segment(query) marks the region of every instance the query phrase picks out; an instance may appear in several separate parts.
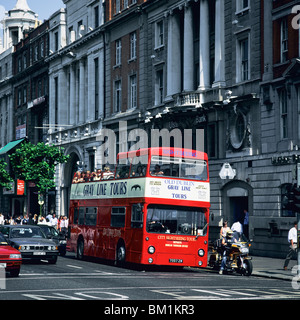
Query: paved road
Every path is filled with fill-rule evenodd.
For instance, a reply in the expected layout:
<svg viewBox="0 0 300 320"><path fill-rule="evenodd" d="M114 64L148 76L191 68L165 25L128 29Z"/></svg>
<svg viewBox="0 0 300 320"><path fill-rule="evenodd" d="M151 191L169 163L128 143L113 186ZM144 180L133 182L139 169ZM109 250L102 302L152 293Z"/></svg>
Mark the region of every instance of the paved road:
<svg viewBox="0 0 300 320"><path fill-rule="evenodd" d="M192 269L176 270L164 268L144 269L131 266L124 268L115 267L112 263L96 260L79 261L69 252L66 257L59 257L57 265L50 265L46 262L36 263L26 263L22 265L20 276L16 278L6 278L5 289L0 289L0 300L109 300L113 301L120 300L177 300L224 300L228 299L243 300L265 300L278 299L283 300L300 299L300 290L294 290L289 281L277 280L253 276L245 277L238 275L221 275L211 270L202 269L196 271Z"/></svg>

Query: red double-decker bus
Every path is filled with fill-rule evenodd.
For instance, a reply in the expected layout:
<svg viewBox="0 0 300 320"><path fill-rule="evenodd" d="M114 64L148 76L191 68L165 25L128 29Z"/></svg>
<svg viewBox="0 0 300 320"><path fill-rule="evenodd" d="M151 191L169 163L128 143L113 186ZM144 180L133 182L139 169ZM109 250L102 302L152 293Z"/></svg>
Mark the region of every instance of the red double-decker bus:
<svg viewBox="0 0 300 320"><path fill-rule="evenodd" d="M126 262L142 264L205 267L207 263L210 196L208 162L207 154L196 150L173 148L151 148L118 154L117 165L113 173L106 168L99 178L95 177L93 181L80 182L76 181L72 184L70 199L68 251L76 252L78 258L85 256L91 256L114 260L119 264Z"/></svg>

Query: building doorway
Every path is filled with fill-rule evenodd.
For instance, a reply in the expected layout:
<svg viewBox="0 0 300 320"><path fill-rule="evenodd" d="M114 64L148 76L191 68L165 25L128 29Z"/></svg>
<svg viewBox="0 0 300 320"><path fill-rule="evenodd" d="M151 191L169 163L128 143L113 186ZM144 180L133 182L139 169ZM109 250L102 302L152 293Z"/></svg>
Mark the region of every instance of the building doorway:
<svg viewBox="0 0 300 320"><path fill-rule="evenodd" d="M240 220L243 225L244 209L248 211L250 215L249 222L249 233L251 229L251 214L253 211L253 190L251 186L247 183L238 180L234 180L229 182L223 187L222 192L223 212L222 210L223 221L227 220L230 228L235 221Z"/></svg>
<svg viewBox="0 0 300 320"><path fill-rule="evenodd" d="M248 196L234 196L229 198L230 205L231 221L229 222L233 223L237 221L240 221L242 224L243 222L244 214L244 210L247 210L248 212Z"/></svg>

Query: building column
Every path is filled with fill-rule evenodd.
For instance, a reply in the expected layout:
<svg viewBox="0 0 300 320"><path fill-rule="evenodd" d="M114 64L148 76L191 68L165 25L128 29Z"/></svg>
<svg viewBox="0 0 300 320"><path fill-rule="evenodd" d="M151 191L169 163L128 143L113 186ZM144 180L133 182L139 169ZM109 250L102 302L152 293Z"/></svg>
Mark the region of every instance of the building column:
<svg viewBox="0 0 300 320"><path fill-rule="evenodd" d="M194 60L193 47L194 49L193 42L193 15L191 6L187 3L184 8L184 51L183 56L184 54L183 61L184 64L183 69L183 90L189 92L194 90L193 82L194 84Z"/></svg>
<svg viewBox="0 0 300 320"><path fill-rule="evenodd" d="M224 60L225 54L224 48L225 46L224 41L225 33L224 31L225 27L224 22L224 0L216 0L215 7L215 18L216 16L215 23L215 79L212 87L223 87L226 85L225 78L225 58Z"/></svg>
<svg viewBox="0 0 300 320"><path fill-rule="evenodd" d="M70 66L70 103L69 107L70 123L71 125L75 125L76 119L76 94L76 72L75 67L72 63Z"/></svg>
<svg viewBox="0 0 300 320"><path fill-rule="evenodd" d="M180 46L180 26L179 19L178 15L177 15L172 12L170 12L168 19L168 51L167 58L168 56L167 69L167 100L172 99L172 95L181 92L181 69Z"/></svg>
<svg viewBox="0 0 300 320"><path fill-rule="evenodd" d="M104 88L104 51L105 50L101 49L99 55L99 118L103 118L104 116L104 95L105 97Z"/></svg>
<svg viewBox="0 0 300 320"><path fill-rule="evenodd" d="M79 116L78 123L84 123L85 121L85 63L84 59L81 59L79 63L79 73L80 71L79 80Z"/></svg>
<svg viewBox="0 0 300 320"><path fill-rule="evenodd" d="M89 122L94 120L95 112L95 80L94 82L95 74L95 70L93 54L89 54L87 59L88 71L88 108L87 121Z"/></svg>
<svg viewBox="0 0 300 320"><path fill-rule="evenodd" d="M66 107L67 105L67 97L66 92L68 91L67 88L67 75L66 71L63 67L60 71L58 81L58 108L58 123L63 125L68 124L69 112L68 108L66 111L65 105Z"/></svg>
<svg viewBox="0 0 300 320"><path fill-rule="evenodd" d="M207 90L210 86L210 58L209 51L210 53L209 34L209 9L208 0L200 0L200 20L199 43L199 83L198 90Z"/></svg>

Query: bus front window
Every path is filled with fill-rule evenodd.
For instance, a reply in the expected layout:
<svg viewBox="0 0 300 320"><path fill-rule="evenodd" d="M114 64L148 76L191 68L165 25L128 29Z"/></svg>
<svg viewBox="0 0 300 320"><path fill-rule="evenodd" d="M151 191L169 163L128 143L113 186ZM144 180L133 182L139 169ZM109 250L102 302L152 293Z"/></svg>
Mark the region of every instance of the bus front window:
<svg viewBox="0 0 300 320"><path fill-rule="evenodd" d="M190 159L171 157L156 156L152 156L151 160L150 169L150 176L159 176L181 178L185 179L196 180L207 181L208 177L207 169L207 165L206 161L198 159Z"/></svg>
<svg viewBox="0 0 300 320"><path fill-rule="evenodd" d="M147 211L147 222L146 226L147 232L154 233L165 233L187 235L198 235L202 236L206 235L207 231L207 223L205 215L205 209L197 208L191 208L171 206L161 205L149 205Z"/></svg>

